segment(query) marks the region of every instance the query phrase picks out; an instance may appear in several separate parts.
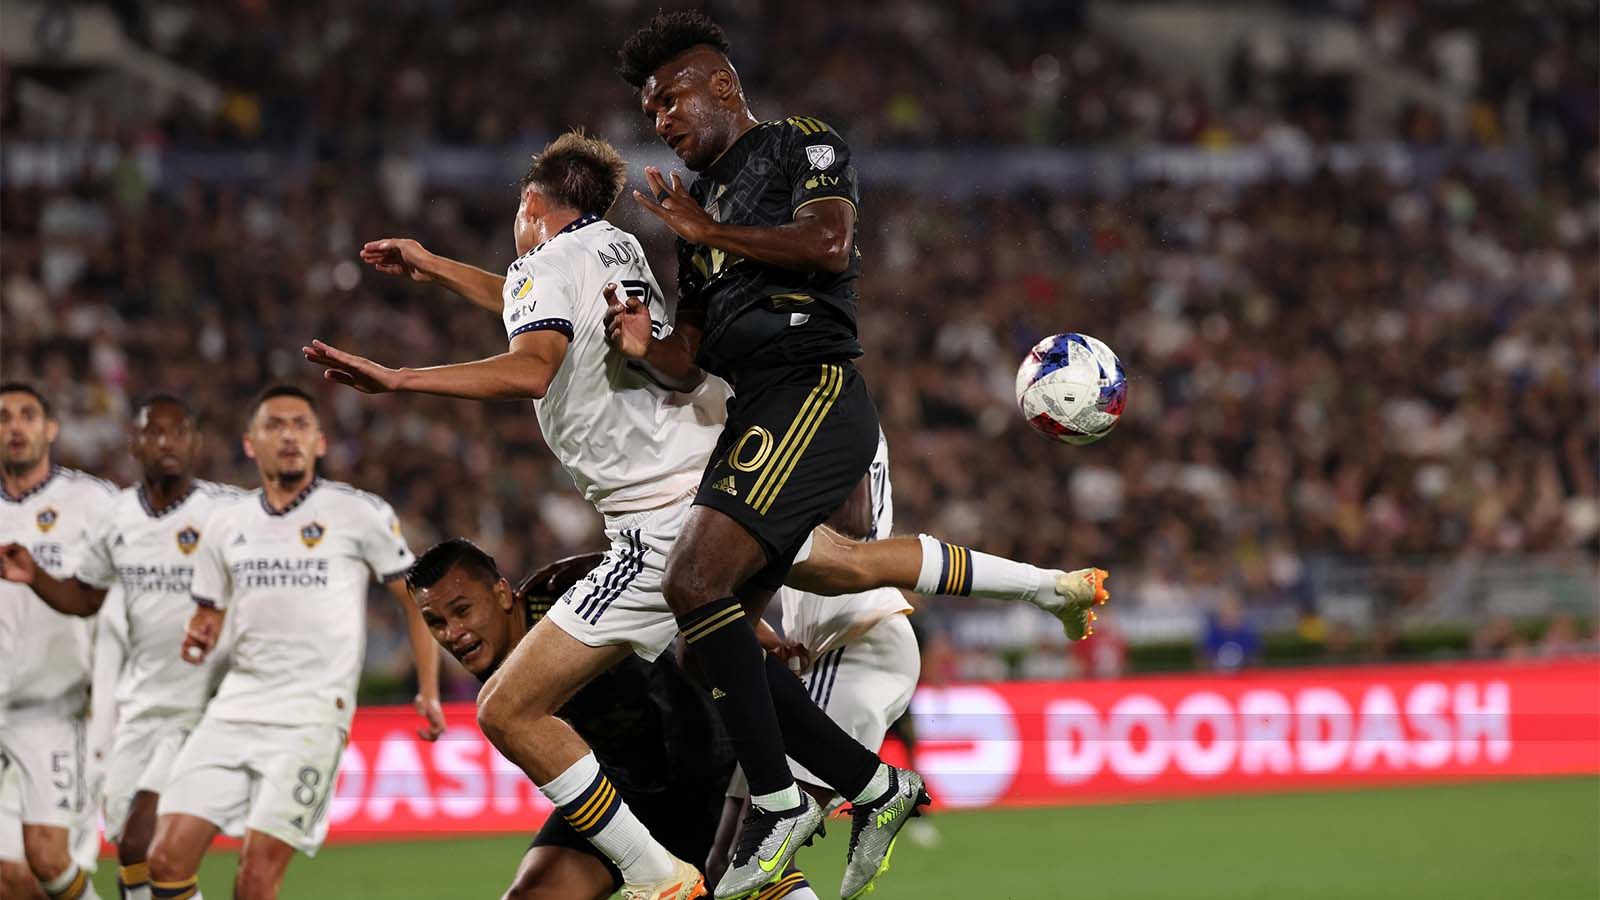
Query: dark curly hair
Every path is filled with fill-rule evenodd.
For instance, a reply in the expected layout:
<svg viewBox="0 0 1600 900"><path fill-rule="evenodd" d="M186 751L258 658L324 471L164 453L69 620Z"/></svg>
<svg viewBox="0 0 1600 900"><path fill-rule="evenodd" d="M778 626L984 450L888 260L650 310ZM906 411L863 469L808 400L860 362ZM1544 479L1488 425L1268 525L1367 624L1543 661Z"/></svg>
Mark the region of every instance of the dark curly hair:
<svg viewBox="0 0 1600 900"><path fill-rule="evenodd" d="M640 90L648 78L665 63L686 51L698 46L708 46L726 54L732 49L723 29L708 17L697 11L658 12L645 26L627 39L618 55L618 74L636 90Z"/></svg>

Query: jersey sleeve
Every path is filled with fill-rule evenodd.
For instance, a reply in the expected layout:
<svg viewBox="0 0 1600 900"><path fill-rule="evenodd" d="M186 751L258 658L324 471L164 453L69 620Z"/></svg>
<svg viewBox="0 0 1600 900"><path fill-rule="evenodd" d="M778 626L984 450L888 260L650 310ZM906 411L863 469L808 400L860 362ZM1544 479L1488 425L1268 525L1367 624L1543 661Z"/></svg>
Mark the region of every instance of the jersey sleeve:
<svg viewBox="0 0 1600 900"><path fill-rule="evenodd" d="M572 339L575 302L573 278L548 254L535 253L518 260L509 268L503 289L503 318L508 340L532 331L555 330Z"/></svg>
<svg viewBox="0 0 1600 900"><path fill-rule="evenodd" d="M795 116L785 121L789 131L785 144L783 167L790 184L792 212L796 212L809 204L824 200L839 199L850 203L854 207L858 205L858 184L848 145L827 125L811 117Z"/></svg>
<svg viewBox="0 0 1600 900"><path fill-rule="evenodd" d="M397 515L387 502L380 501L360 539L360 549L363 558L378 582L387 583L405 574L415 560L405 540Z"/></svg>
<svg viewBox="0 0 1600 900"><path fill-rule="evenodd" d="M105 516L91 526L74 576L83 583L102 590L110 589L116 581L117 573L110 551L113 525L111 516Z"/></svg>
<svg viewBox="0 0 1600 900"><path fill-rule="evenodd" d="M226 609L231 593L231 577L224 555L226 523L219 509L209 517L202 531L202 538L195 556L194 571L191 584L191 595L196 603L220 609Z"/></svg>

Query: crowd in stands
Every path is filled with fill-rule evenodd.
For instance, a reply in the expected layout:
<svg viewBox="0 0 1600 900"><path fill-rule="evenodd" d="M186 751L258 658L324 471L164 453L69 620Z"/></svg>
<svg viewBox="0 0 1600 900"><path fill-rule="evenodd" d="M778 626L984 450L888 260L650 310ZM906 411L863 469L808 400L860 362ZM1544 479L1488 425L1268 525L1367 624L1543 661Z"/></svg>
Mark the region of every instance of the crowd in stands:
<svg viewBox="0 0 1600 900"><path fill-rule="evenodd" d="M1118 604L1231 610L1310 604L1307 569L1316 560L1376 561L1504 554L1591 558L1600 548L1600 261L1600 205L1592 147L1580 180L1543 179L1531 190L1461 168L1430 182L1360 170L1236 186L1154 184L1112 197L1049 186L968 199L868 183L861 207L863 360L890 441L898 532L921 531L1042 564L1112 568ZM469 359L504 349L501 323L440 291L364 270L356 255L364 240L400 235L494 271L510 263L513 190L429 191L416 209L396 209L375 156L381 144L410 137L488 143L582 122L623 140L649 138L601 43L637 16L598 29L574 16L518 17L487 3L399 4L382 30L363 27L364 3L292 7L245 3L180 7L186 22L146 21L152 43L235 90L221 116L201 122L190 109L161 124L163 139L198 147L264 140L314 141L330 150L306 177L267 187L155 187L132 150L104 173L85 172L57 187L0 180L1 375L34 379L62 413L61 460L128 484L136 477L124 436L131 397L159 388L184 395L204 417L208 477L249 484L254 476L238 447L243 399L271 380L315 381L298 348L314 338L397 365ZM1162 82L1067 13L1024 0L1009 4L861 7L824 17L799 4L757 4L763 28L727 23L746 48L746 86L763 109L838 110L840 127L861 153L900 143L1191 140L1162 115L1145 122L1136 94ZM599 522L546 450L527 406L366 395L320 388L330 446L325 472L390 499L416 549L448 535L472 535L512 574L600 544ZM1086 449L1057 445L1029 431L1013 407L1014 367L1036 339L1066 329L1100 336L1119 353L1131 380L1127 415L1112 436ZM674 284L668 233L625 198L612 215L650 248L661 284ZM404 636L377 604L369 657L375 670L403 668ZM3 126L28 126L7 84ZM994 9L1028 7L1027 29ZM1112 663L1086 656L1073 671L1099 671Z"/></svg>

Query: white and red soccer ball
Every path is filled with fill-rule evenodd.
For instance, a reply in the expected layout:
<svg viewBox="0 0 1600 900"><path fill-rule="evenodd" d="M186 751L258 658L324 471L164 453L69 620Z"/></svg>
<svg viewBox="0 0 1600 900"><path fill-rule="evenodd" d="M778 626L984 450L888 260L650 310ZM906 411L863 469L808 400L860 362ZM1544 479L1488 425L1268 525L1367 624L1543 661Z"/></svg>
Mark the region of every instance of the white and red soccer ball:
<svg viewBox="0 0 1600 900"><path fill-rule="evenodd" d="M1127 383L1122 365L1113 351L1098 339L1080 333L1064 333L1045 338L1033 347L1019 368L1016 380L1017 402L1025 419L1034 430L1059 441L1076 445L1092 443L1107 435L1119 421L1126 401Z"/></svg>

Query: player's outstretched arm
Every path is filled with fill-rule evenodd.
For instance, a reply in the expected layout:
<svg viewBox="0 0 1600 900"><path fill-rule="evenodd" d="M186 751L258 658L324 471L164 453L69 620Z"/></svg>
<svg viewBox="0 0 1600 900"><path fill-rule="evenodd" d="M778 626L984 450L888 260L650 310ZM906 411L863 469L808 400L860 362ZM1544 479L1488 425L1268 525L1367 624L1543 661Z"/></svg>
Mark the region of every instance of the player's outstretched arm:
<svg viewBox="0 0 1600 900"><path fill-rule="evenodd" d="M499 315L503 310L502 296L504 277L458 261L431 253L414 239L386 238L369 242L361 250L361 259L384 274L404 276L421 283L436 282L480 307Z"/></svg>
<svg viewBox="0 0 1600 900"><path fill-rule="evenodd" d="M0 549L0 578L28 586L51 608L65 615L89 617L99 612L108 592L83 583L76 578L56 579L38 565L24 546L11 542Z"/></svg>
<svg viewBox="0 0 1600 900"><path fill-rule="evenodd" d="M436 741L445 731L445 722L440 701L438 648L402 577L386 582L386 589L401 607L407 621L408 635L415 661L419 692L414 699L414 708L428 722L427 726L417 730L418 736L427 741Z"/></svg>
<svg viewBox="0 0 1600 900"><path fill-rule="evenodd" d="M513 337L509 352L477 361L416 369L387 367L366 358L337 349L319 340L301 349L307 361L324 367L326 380L352 387L365 393L412 392L481 400L543 399L565 355L570 340L558 330L539 330Z"/></svg>
<svg viewBox="0 0 1600 900"><path fill-rule="evenodd" d="M785 269L841 273L849 267L856 217L855 206L842 198L827 198L838 202L811 202L796 212L792 221L776 227L741 226L717 222L683 186L677 173L672 173L670 186L657 167L646 167L648 185L658 201L637 190L632 193L637 203L661 219L685 241L725 251L731 255Z"/></svg>
<svg viewBox="0 0 1600 900"><path fill-rule="evenodd" d="M619 298L618 286L612 282L603 290L607 308L603 321L608 344L622 356L639 362L648 367L655 380L663 386L676 391L691 392L704 381L705 374L695 361L701 333L698 315L693 310L681 310L672 332L660 338L654 336L648 307L633 298Z"/></svg>

